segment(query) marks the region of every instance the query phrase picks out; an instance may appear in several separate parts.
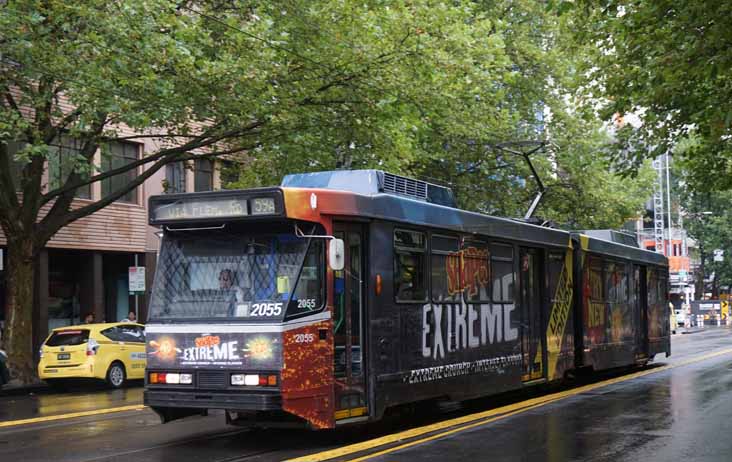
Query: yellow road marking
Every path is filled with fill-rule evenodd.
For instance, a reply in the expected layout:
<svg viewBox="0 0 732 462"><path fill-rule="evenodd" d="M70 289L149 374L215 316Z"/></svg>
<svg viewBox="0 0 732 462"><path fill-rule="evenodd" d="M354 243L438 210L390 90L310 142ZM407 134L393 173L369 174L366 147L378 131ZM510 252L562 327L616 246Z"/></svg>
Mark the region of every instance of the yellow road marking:
<svg viewBox="0 0 732 462"><path fill-rule="evenodd" d="M732 353L732 349L725 349L683 361L679 363L642 371L548 395L453 419L388 435L367 441L289 460L288 462L318 462L346 456L382 446L421 436L430 433L446 430L436 434L354 459L349 462L358 462L449 435L460 431L489 423L540 407L562 399L600 388L671 369L680 367L699 362L716 357ZM460 428L451 428L456 426Z"/></svg>
<svg viewBox="0 0 732 462"><path fill-rule="evenodd" d="M130 405L119 407L94 410L72 413L55 415L10 421L0 422L0 428L13 426L24 425L43 422L62 420L80 417L105 414L128 411L144 410L147 407L143 405Z"/></svg>

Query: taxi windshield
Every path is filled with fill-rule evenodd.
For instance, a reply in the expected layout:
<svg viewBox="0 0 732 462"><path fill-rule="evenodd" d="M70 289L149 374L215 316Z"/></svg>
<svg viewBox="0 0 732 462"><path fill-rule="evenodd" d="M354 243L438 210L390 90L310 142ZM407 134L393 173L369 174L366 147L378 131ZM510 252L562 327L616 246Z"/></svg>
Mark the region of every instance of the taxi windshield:
<svg viewBox="0 0 732 462"><path fill-rule="evenodd" d="M324 269L322 240L300 238L291 233L246 235L225 233L204 235L197 233L176 233L171 236L166 234L161 246L152 293L150 312L150 319L238 318L267 319L300 316L320 310L323 304L322 273Z"/></svg>

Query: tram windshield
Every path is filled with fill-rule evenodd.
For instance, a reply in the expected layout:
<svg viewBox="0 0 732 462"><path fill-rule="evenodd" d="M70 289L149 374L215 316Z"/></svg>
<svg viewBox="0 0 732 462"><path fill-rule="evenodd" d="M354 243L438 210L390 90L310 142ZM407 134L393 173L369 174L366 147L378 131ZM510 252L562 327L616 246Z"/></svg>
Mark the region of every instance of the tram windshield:
<svg viewBox="0 0 732 462"><path fill-rule="evenodd" d="M165 237L161 245L150 307L150 319L170 319L243 318L250 320L267 320L296 317L319 311L323 305L324 246L322 240L298 238L293 234L266 234L248 235L221 233L203 235L199 233L178 233Z"/></svg>

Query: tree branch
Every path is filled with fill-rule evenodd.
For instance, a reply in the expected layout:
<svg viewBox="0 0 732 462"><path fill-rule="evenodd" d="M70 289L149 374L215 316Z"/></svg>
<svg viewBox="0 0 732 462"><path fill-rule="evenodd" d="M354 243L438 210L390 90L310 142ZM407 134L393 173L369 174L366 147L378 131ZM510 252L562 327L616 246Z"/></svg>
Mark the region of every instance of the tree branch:
<svg viewBox="0 0 732 462"><path fill-rule="evenodd" d="M160 158L151 166L129 183L119 188L98 201L74 210L67 210L65 214L58 213L54 216L46 215L38 226L38 239L36 244L42 246L61 228L79 219L92 214L111 204L129 192L142 184L161 168L169 163L194 159L216 157L252 149L254 145L241 145L231 149L196 155L182 151L176 155L170 155Z"/></svg>
<svg viewBox="0 0 732 462"><path fill-rule="evenodd" d="M107 113L99 112L96 120L92 128L88 133L88 136L80 152L81 156L86 160L88 164L93 164L93 159L99 145L98 140L99 135L103 132L107 119ZM67 211L72 203L77 189L73 188L66 191L58 196L56 201L46 216L51 222L55 219L57 215L61 215ZM67 188L82 180L81 176L74 168L68 175L64 182L63 188Z"/></svg>
<svg viewBox="0 0 732 462"><path fill-rule="evenodd" d="M13 228L14 217L11 216L12 212L18 209L19 205L17 197L16 188L14 184L10 167L11 163L10 155L8 151L8 145L0 142L0 220L3 224L3 228L7 235L8 228Z"/></svg>
<svg viewBox="0 0 732 462"><path fill-rule="evenodd" d="M85 180L81 181L52 190L43 195L41 204L45 204L60 195L72 190L121 174L138 167L158 160L165 157L197 149L205 148L228 139L237 138L248 134L260 126L264 125L264 122L255 122L245 127L225 132L218 135L213 135L218 127L213 127L194 139L180 146L174 148L164 149L150 156L144 157L127 165L92 176Z"/></svg>

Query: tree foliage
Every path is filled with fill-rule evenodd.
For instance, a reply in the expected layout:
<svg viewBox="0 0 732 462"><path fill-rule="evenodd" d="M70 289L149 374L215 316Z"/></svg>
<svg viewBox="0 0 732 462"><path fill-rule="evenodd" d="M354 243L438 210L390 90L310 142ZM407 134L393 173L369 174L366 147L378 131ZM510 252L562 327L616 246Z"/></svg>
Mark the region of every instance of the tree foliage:
<svg viewBox="0 0 732 462"><path fill-rule="evenodd" d="M580 1L570 15L571 30L575 31L576 47L586 59L582 72L588 97L587 104L592 106L603 100L599 114L607 121L616 114L636 113L642 119L642 126L627 125L620 137L621 142L613 157L617 166L630 173L647 158L669 151L682 139L693 137L698 140L693 149L684 151L683 155L689 169L689 180L699 189L729 189L732 185L732 146L730 142L732 115L728 103L732 89L732 56L729 31L732 26L732 5L728 2L713 0L671 1L603 0L598 2Z"/></svg>
<svg viewBox="0 0 732 462"><path fill-rule="evenodd" d="M396 56L388 71L378 77L381 84L393 89L364 103L383 108L371 118L361 107L342 107L337 116L338 122L326 124L319 132L300 133L288 142L260 146L245 165L233 167L238 177L228 187L247 187L277 184L283 175L294 171L312 171L339 168L379 168L448 185L454 189L461 207L502 216L523 216L538 189L529 169L522 158L502 148L506 142L523 141L540 142L554 147L540 150L532 159L549 190L537 212L544 217L572 227L619 227L625 219L638 215L651 188L646 169L639 180L623 178L603 160L613 141L593 114L584 110L574 95L579 65L573 42L564 31L567 20L563 7L538 2L505 0L494 2L468 2L459 7L461 13L448 18L444 13L417 20L419 35ZM381 49L382 38L360 34L351 38L366 49ZM327 38L348 35L336 20L319 26ZM319 53L332 54L334 44L325 44Z"/></svg>
<svg viewBox="0 0 732 462"><path fill-rule="evenodd" d="M698 190L689 180L689 169L684 163L680 163L673 168L672 177L676 178L676 186L679 192L679 201L683 206L682 215L683 225L689 235L695 242L694 246L698 249L698 259L700 264L697 269L696 282L697 296L702 297L705 292L712 292L715 297L719 294L722 287L732 287L732 229L729 225L732 221L732 211L729 206L732 201L732 191L704 190ZM675 153L680 155L687 150L697 149L697 140L693 138L680 143L676 148ZM715 249L724 250L723 262L715 262L712 257ZM711 286L701 283L712 275Z"/></svg>

